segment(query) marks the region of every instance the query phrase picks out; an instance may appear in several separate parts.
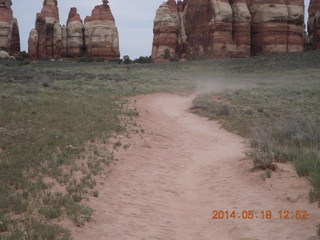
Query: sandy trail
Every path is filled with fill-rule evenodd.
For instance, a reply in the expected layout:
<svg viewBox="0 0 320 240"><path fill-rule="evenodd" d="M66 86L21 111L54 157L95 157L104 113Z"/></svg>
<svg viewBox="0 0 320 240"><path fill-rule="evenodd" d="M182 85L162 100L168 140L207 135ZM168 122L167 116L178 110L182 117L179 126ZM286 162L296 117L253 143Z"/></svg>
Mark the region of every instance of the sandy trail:
<svg viewBox="0 0 320 240"><path fill-rule="evenodd" d="M137 97L133 105L140 113L138 120L145 132L142 138L139 134L133 135L130 149L120 151L115 155L121 160L111 167L111 172L100 192L99 198L90 198L91 206L97 209L93 221L82 228L71 229L76 240L152 240L160 239L167 240L246 240L283 239L298 240L307 239L315 234L317 221L320 216L318 206L309 204L307 195L310 187L306 180L297 177L291 165L280 165L280 171L273 174L272 178L264 181L260 178L261 172L255 173L249 172L251 162L245 158L246 145L243 139L220 128L219 124L188 112L193 98L173 95L156 94ZM250 220L236 219L212 220L212 210L237 210L240 216L242 210L254 210L259 217L259 211L272 210L275 218L271 220L254 219ZM277 212L281 210L306 210L309 214L309 220L280 220Z"/></svg>

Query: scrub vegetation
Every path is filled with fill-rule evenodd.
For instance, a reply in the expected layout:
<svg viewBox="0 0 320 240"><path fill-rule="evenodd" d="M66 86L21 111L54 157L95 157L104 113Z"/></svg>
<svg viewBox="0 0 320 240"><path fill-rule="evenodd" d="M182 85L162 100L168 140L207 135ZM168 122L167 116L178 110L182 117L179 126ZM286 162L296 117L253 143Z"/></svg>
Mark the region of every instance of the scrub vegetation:
<svg viewBox="0 0 320 240"><path fill-rule="evenodd" d="M15 240L25 239L64 240L72 239L70 233L58 223L63 219L71 219L78 227L91 220L94 211L86 203L90 197L99 197L96 178L105 173L104 168L114 161L113 150L129 147L116 138L120 135L124 137L134 124L134 119L139 113L126 107L128 97L156 92L188 94L194 92L212 92L199 95L194 102L193 111L211 118L220 120L225 128L251 138L253 150L251 154L256 168L275 170L277 161L293 161L299 175L308 177L315 188L309 193L312 200L320 199L319 128L320 67L320 55L317 51L295 54L261 56L245 59L190 61L186 63L134 64L82 61L51 62L47 61L32 64L28 61L0 62L0 239ZM271 177L272 173L266 170L266 177Z"/></svg>

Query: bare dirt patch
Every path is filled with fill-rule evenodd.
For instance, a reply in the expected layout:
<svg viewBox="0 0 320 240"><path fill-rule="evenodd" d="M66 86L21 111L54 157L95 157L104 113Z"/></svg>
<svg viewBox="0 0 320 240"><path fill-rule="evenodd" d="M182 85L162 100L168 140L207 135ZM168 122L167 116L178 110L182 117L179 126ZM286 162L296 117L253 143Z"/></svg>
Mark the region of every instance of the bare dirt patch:
<svg viewBox="0 0 320 240"><path fill-rule="evenodd" d="M90 205L96 210L93 221L80 228L70 228L76 240L148 240L152 239L175 240L207 240L211 239L228 240L250 240L279 239L302 240L315 235L317 222L320 216L318 207L308 203L308 193L310 186L307 180L298 177L293 167L289 164L280 165L278 171L273 174L271 179L263 180L260 172L250 172L251 162L245 157L246 145L245 140L222 129L217 122L207 120L189 112L193 97L183 97L175 95L155 94L135 97L131 104L139 113L138 121L145 133L132 135L129 149L122 148L114 155L120 160L109 168L110 172L99 190L99 198L90 198ZM254 210L255 216L261 216L260 212L268 210L273 212L274 218L270 220L255 218L251 220L237 219L211 220L213 210L237 211L239 215L245 210ZM308 211L308 220L287 219L282 221L278 218L280 210L304 210Z"/></svg>

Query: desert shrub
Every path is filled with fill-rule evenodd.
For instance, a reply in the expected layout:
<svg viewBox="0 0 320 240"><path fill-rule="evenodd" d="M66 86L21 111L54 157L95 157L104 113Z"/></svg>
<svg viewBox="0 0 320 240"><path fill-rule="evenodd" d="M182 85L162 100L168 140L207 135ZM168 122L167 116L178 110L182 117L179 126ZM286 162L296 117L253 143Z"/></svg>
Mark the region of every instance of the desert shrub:
<svg viewBox="0 0 320 240"><path fill-rule="evenodd" d="M273 127L273 137L276 138L279 143L288 143L300 148L305 147L315 147L319 146L320 142L320 129L319 131L320 118L316 117L311 117L305 116L300 112L289 112L283 119L279 119L275 120Z"/></svg>
<svg viewBox="0 0 320 240"><path fill-rule="evenodd" d="M78 59L76 60L79 62L93 62L94 61L92 57L90 56L83 56Z"/></svg>
<svg viewBox="0 0 320 240"><path fill-rule="evenodd" d="M196 97L194 101L193 100L193 105L192 110L199 111L199 110L208 113L210 118L212 118L224 116L228 116L230 115L232 110L230 105L228 103L222 102L218 102L210 98L206 95L201 95L203 96Z"/></svg>
<svg viewBox="0 0 320 240"><path fill-rule="evenodd" d="M255 170L256 169L265 169L276 170L276 164L274 163L275 157L275 156L274 152L270 151L262 151L254 150L248 153L248 154L253 160Z"/></svg>
<svg viewBox="0 0 320 240"><path fill-rule="evenodd" d="M309 174L309 178L315 189L315 190L320 191L320 174L319 170L314 170Z"/></svg>
<svg viewBox="0 0 320 240"><path fill-rule="evenodd" d="M268 168L265 172L265 177L267 178L271 178L272 174L272 171L269 169Z"/></svg>
<svg viewBox="0 0 320 240"><path fill-rule="evenodd" d="M61 216L61 210L59 206L55 205L53 206L43 206L39 209L39 213L43 215L46 219L52 219L57 218Z"/></svg>
<svg viewBox="0 0 320 240"><path fill-rule="evenodd" d="M27 230L25 234L24 239L32 239L53 240L67 240L71 239L71 235L70 235L69 231L68 231L57 225L51 225L43 223L40 222L35 220L31 220L31 221L27 227Z"/></svg>
<svg viewBox="0 0 320 240"><path fill-rule="evenodd" d="M43 223L34 219L28 219L24 222L26 222L26 229L16 229L11 233L1 236L0 235L1 239L6 240L61 240L72 240L71 235L69 231L55 224L51 224Z"/></svg>
<svg viewBox="0 0 320 240"><path fill-rule="evenodd" d="M4 215L0 214L0 232L5 232L9 230L9 226L12 221Z"/></svg>
<svg viewBox="0 0 320 240"><path fill-rule="evenodd" d="M147 55L146 57L140 56L140 57L134 60L134 64L135 63L143 64L152 63L152 57L150 56L148 57Z"/></svg>
<svg viewBox="0 0 320 240"><path fill-rule="evenodd" d="M98 198L99 196L99 191L98 190L94 190L92 194L94 197Z"/></svg>
<svg viewBox="0 0 320 240"><path fill-rule="evenodd" d="M297 157L294 163L295 163L295 167L297 172L300 177L304 176L308 176L314 171L320 171L320 161L319 156L317 153L313 152L301 152Z"/></svg>
<svg viewBox="0 0 320 240"><path fill-rule="evenodd" d="M265 152L268 152L273 148L275 139L272 136L272 135L268 129L263 128L259 127L255 127L251 129L251 146Z"/></svg>
<svg viewBox="0 0 320 240"><path fill-rule="evenodd" d="M67 212L66 212L69 218L78 226L82 226L87 222L88 222L92 219L92 215L94 211L89 207L85 205L74 204L70 203L72 204L67 207Z"/></svg>

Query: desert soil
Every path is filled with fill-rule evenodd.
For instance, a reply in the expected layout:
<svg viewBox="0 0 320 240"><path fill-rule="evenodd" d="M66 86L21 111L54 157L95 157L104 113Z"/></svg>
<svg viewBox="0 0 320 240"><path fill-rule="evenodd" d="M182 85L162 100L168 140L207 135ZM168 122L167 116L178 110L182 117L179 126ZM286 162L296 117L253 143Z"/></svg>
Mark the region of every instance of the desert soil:
<svg viewBox="0 0 320 240"><path fill-rule="evenodd" d="M162 94L154 94L136 97L132 102L132 106L140 112L136 122L144 129L144 134L132 134L130 141L132 145L127 149L122 148L115 154L119 161L108 169L109 173L99 191L99 198L90 198L90 205L96 209L93 220L82 228L71 228L75 240L195 240L251 240L278 239L303 240L315 235L320 215L317 204L309 204L308 193L311 187L307 180L297 176L291 164L280 164L277 172L273 173L272 178L264 180L261 177L262 171L250 172L251 162L246 156L247 144L245 140L222 129L218 123L195 115L188 111L192 102L192 97ZM236 211L240 217L242 211L253 210L257 216L261 217L260 211L272 210L273 219L267 220L256 218L251 220L237 219L212 220L213 210ZM279 220L279 210L303 210L308 211L308 220Z"/></svg>

